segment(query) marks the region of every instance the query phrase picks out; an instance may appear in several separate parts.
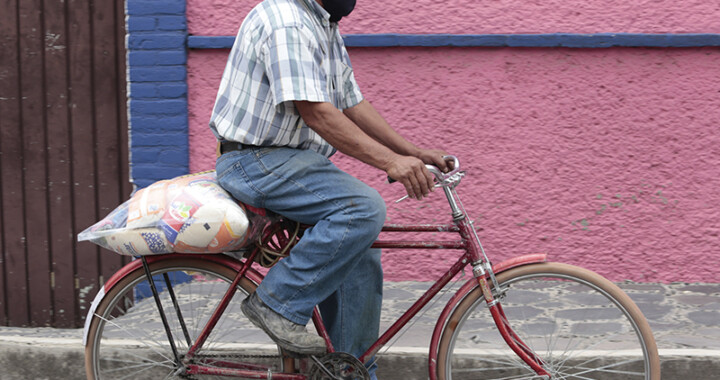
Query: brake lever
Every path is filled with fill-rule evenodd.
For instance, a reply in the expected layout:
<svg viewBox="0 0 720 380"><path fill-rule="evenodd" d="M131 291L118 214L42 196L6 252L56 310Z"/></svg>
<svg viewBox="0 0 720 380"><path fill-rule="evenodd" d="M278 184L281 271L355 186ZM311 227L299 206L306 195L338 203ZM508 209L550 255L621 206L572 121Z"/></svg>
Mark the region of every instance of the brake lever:
<svg viewBox="0 0 720 380"><path fill-rule="evenodd" d="M402 197L401 198L396 200L394 203L396 203L396 204L401 202L409 198L409 195L406 195Z"/></svg>

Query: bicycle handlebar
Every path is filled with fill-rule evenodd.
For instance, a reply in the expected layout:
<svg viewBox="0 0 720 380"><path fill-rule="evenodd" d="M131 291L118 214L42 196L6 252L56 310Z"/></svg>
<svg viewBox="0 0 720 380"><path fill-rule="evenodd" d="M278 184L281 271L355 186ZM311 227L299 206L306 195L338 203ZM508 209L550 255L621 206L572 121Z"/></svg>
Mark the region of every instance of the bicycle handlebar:
<svg viewBox="0 0 720 380"><path fill-rule="evenodd" d="M460 171L460 165L459 161L457 157L452 155L447 155L442 157L446 161L452 161L452 170L447 173L442 172L437 166L430 164L425 165L428 170L432 173L439 182L441 182L455 174ZM388 183L393 183L398 181L388 176Z"/></svg>
<svg viewBox="0 0 720 380"><path fill-rule="evenodd" d="M437 166L428 164L426 167L437 179L440 182L452 176L460 171L460 165L459 161L457 157L452 155L447 155L442 157L446 161L452 161L452 170L446 173L442 172Z"/></svg>

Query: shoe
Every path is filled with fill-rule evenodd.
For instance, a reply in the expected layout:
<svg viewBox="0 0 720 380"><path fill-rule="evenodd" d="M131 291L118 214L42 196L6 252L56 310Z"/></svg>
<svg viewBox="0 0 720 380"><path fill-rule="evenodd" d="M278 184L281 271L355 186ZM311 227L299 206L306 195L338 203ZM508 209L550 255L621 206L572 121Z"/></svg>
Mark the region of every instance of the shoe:
<svg viewBox="0 0 720 380"><path fill-rule="evenodd" d="M306 331L305 326L294 323L288 320L275 312L268 307L257 297L256 293L253 293L241 302L241 310L252 323L261 329L276 343L282 348L293 353L305 355L323 355L328 351L324 339L318 335L312 334Z"/></svg>

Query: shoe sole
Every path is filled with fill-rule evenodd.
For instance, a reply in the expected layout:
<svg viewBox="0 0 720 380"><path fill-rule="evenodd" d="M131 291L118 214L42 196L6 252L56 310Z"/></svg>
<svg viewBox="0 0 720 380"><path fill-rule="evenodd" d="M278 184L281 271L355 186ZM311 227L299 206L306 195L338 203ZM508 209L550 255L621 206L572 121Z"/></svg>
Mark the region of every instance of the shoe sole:
<svg viewBox="0 0 720 380"><path fill-rule="evenodd" d="M257 315L252 307L248 306L246 301L250 298L246 298L241 304L241 310L250 321L252 323L268 335L273 341L290 354L311 355L324 355L327 351L326 347L316 349L311 347L306 347L298 346L291 342L285 340L278 337L267 328L262 319Z"/></svg>

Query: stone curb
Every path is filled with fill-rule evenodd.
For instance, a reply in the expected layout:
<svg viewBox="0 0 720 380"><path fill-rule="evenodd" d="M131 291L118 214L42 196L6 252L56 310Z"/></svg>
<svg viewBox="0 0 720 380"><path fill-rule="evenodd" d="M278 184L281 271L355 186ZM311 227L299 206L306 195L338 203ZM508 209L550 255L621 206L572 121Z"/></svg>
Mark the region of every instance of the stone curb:
<svg viewBox="0 0 720 380"><path fill-rule="evenodd" d="M40 338L16 336L3 336L0 342L0 380L65 380L85 379L83 364L84 352L80 339L67 338ZM713 380L720 371L720 350L696 349L668 349L660 351L664 380L680 379L685 380ZM392 347L380 355L381 364L378 371L379 379L402 379L406 380L427 379L427 348L415 347Z"/></svg>

